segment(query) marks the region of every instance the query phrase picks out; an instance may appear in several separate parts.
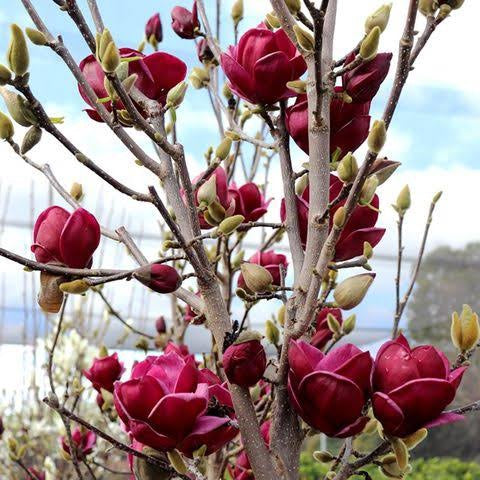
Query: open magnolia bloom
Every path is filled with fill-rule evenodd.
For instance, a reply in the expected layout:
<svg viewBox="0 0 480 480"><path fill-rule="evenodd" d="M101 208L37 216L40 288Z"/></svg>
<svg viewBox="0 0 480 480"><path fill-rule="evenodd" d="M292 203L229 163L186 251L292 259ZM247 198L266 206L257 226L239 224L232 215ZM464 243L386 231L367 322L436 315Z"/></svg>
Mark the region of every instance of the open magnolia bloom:
<svg viewBox="0 0 480 480"><path fill-rule="evenodd" d="M238 430L233 420L233 407L229 392L221 383L217 376L207 369L199 370L192 357L183 357L174 350L161 356L149 356L143 361L136 364L132 370L131 380L115 383L114 397L115 407L127 430L135 440L156 450L165 451L177 449L189 457L196 450L205 445L207 455L217 450L237 435Z"/></svg>

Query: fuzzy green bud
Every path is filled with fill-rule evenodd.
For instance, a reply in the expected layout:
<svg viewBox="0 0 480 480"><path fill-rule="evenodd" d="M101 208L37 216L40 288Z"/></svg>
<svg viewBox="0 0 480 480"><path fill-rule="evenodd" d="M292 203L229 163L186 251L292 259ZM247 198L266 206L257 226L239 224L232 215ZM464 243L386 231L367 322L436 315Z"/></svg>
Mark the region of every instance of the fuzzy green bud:
<svg viewBox="0 0 480 480"><path fill-rule="evenodd" d="M272 12L273 13L267 13L265 19L266 24L273 29L281 28L280 27L281 25L276 15Z"/></svg>
<svg viewBox="0 0 480 480"><path fill-rule="evenodd" d="M101 65L104 72L109 73L113 73L119 66L121 61L120 56L118 49L113 41L108 44L102 58Z"/></svg>
<svg viewBox="0 0 480 480"><path fill-rule="evenodd" d="M240 22L243 18L244 14L244 5L243 0L237 0L233 3L231 11L231 17L233 21L235 27L237 27Z"/></svg>
<svg viewBox="0 0 480 480"><path fill-rule="evenodd" d="M301 48L308 52L314 51L315 41L313 35L305 30L297 24L293 26L293 28L297 41Z"/></svg>
<svg viewBox="0 0 480 480"><path fill-rule="evenodd" d="M367 34L375 27L380 27L381 32L385 31L389 21L391 9L392 7L392 3L388 3L390 4L385 4L380 7L372 14L366 19L365 24L365 31Z"/></svg>
<svg viewBox="0 0 480 480"><path fill-rule="evenodd" d="M35 29L28 27L25 30L27 36L32 43L38 46L43 46L47 44L47 38L44 33L36 29Z"/></svg>
<svg viewBox="0 0 480 480"><path fill-rule="evenodd" d="M21 28L15 24L11 24L11 34L10 41L7 52L7 58L10 69L18 76L22 76L28 71L29 63L29 52L24 34Z"/></svg>
<svg viewBox="0 0 480 480"><path fill-rule="evenodd" d="M463 352L466 352L474 348L480 339L480 328L478 315L475 313L469 305L464 305L460 315L456 312L452 313L451 333L451 337L454 344L457 348Z"/></svg>
<svg viewBox="0 0 480 480"><path fill-rule="evenodd" d="M265 336L269 342L273 344L274 345L278 345L280 338L280 333L278 328L274 322L272 320L268 319L266 322L265 331Z"/></svg>
<svg viewBox="0 0 480 480"><path fill-rule="evenodd" d="M369 133L368 140L367 140L370 151L377 154L379 153L385 144L387 135L385 122L382 120L375 120L373 125Z"/></svg>
<svg viewBox="0 0 480 480"><path fill-rule="evenodd" d="M295 81L291 81L287 82L286 86L291 90L298 94L302 94L306 93L307 85L305 81L301 80L293 80Z"/></svg>
<svg viewBox="0 0 480 480"><path fill-rule="evenodd" d="M285 3L291 14L296 16L301 9L301 0L285 0Z"/></svg>
<svg viewBox="0 0 480 480"><path fill-rule="evenodd" d="M42 129L37 126L32 126L27 132L24 137L21 146L20 150L21 154L25 154L33 148L40 142L42 135Z"/></svg>
<svg viewBox="0 0 480 480"><path fill-rule="evenodd" d="M362 42L360 47L359 54L362 59L366 61L371 60L377 55L381 33L381 29L377 26L374 26L371 30L366 36Z"/></svg>
<svg viewBox="0 0 480 480"><path fill-rule="evenodd" d="M306 175L303 175L299 178L298 179L295 185L295 191L297 195L301 196L309 184L309 178L308 174L304 174Z"/></svg>
<svg viewBox="0 0 480 480"><path fill-rule="evenodd" d="M199 187L197 194L197 199L200 205L210 206L216 199L217 197L216 179L216 175L211 175L209 179Z"/></svg>
<svg viewBox="0 0 480 480"><path fill-rule="evenodd" d="M85 280L81 279L77 279L69 282L60 283L59 288L62 292L72 294L84 294L89 288L89 284Z"/></svg>
<svg viewBox="0 0 480 480"><path fill-rule="evenodd" d="M226 136L218 146L215 151L215 157L218 158L222 160L226 159L228 155L230 152L232 144L232 140L231 138Z"/></svg>
<svg viewBox="0 0 480 480"><path fill-rule="evenodd" d="M370 243L365 241L363 245L363 256L367 258L367 259L371 259L373 255L373 249Z"/></svg>
<svg viewBox="0 0 480 480"><path fill-rule="evenodd" d="M348 310L352 309L359 305L364 298L375 278L375 274L369 273L365 273L347 278L337 285L334 291L334 298L336 302L341 309Z"/></svg>
<svg viewBox="0 0 480 480"><path fill-rule="evenodd" d="M411 204L411 197L410 190L408 185L405 185L398 195L395 206L394 207L397 212L401 215L402 215L410 208Z"/></svg>
<svg viewBox="0 0 480 480"><path fill-rule="evenodd" d="M10 118L2 112L0 110L0 139L5 140L9 140L13 137L14 133L14 127L12 122Z"/></svg>
<svg viewBox="0 0 480 480"><path fill-rule="evenodd" d="M346 318L342 325L342 332L345 336L346 335L350 334L354 329L356 324L356 315L355 314L351 315L347 318L347 320Z"/></svg>
<svg viewBox="0 0 480 480"><path fill-rule="evenodd" d="M218 227L218 231L224 235L229 235L235 231L243 222L246 218L242 215L232 215L234 216L228 217L221 222Z"/></svg>
<svg viewBox="0 0 480 480"><path fill-rule="evenodd" d="M372 175L366 179L360 193L359 204L362 205L369 205L371 202L374 196L379 183L376 175Z"/></svg>
<svg viewBox="0 0 480 480"><path fill-rule="evenodd" d="M320 463L328 463L334 460L335 458L333 454L326 450L321 450L323 451L315 451L313 452L313 456L314 460Z"/></svg>
<svg viewBox="0 0 480 480"><path fill-rule="evenodd" d="M74 181L70 189L70 194L76 201L80 201L82 199L83 195L83 189L82 184L75 182Z"/></svg>
<svg viewBox="0 0 480 480"><path fill-rule="evenodd" d="M228 100L232 99L233 97L232 91L227 83L225 83L222 88L222 93L224 97Z"/></svg>
<svg viewBox="0 0 480 480"><path fill-rule="evenodd" d="M330 331L335 334L339 334L341 329L340 323L338 321L335 317L335 316L330 313L328 314L327 315L327 324L329 328Z"/></svg>
<svg viewBox="0 0 480 480"><path fill-rule="evenodd" d="M336 228L342 228L345 223L346 219L346 211L345 207L341 206L335 212L333 218L333 223Z"/></svg>
<svg viewBox="0 0 480 480"><path fill-rule="evenodd" d="M168 92L167 97L167 106L176 108L183 102L188 85L186 82L181 82L175 86Z"/></svg>
<svg viewBox="0 0 480 480"><path fill-rule="evenodd" d="M0 86L6 85L11 79L12 78L12 74L10 70L5 66L2 64L0 64Z"/></svg>
<svg viewBox="0 0 480 480"><path fill-rule="evenodd" d="M435 13L438 8L438 4L437 0L420 0L418 8L421 13L425 16L431 16L435 14Z"/></svg>
<svg viewBox="0 0 480 480"><path fill-rule="evenodd" d="M260 265L252 263L245 263L241 265L241 270L243 278L248 289L255 293L262 293L269 290L273 282L273 278L269 271L265 268Z"/></svg>
<svg viewBox="0 0 480 480"><path fill-rule="evenodd" d="M351 183L356 178L358 171L358 165L356 159L352 154L352 152L348 152L340 161L337 167L337 172L340 179L345 183Z"/></svg>
<svg viewBox="0 0 480 480"><path fill-rule="evenodd" d="M108 29L104 29L101 34L97 34L96 39L96 55L99 62L101 62L110 43L113 43L113 37Z"/></svg>

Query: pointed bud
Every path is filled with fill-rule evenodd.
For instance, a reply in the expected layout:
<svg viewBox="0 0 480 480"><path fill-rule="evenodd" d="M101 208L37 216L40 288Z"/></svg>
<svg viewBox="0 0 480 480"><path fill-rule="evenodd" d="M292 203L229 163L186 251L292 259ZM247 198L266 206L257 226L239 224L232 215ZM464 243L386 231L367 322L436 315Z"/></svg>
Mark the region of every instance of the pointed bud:
<svg viewBox="0 0 480 480"><path fill-rule="evenodd" d="M208 447L205 444L203 445L193 452L193 458L200 458L200 459L204 457Z"/></svg>
<svg viewBox="0 0 480 480"><path fill-rule="evenodd" d="M18 76L23 76L28 71L29 63L29 52L24 34L21 28L15 24L11 24L11 34L9 46L7 52L7 58L10 69Z"/></svg>
<svg viewBox="0 0 480 480"><path fill-rule="evenodd" d="M450 5L446 4L442 4L441 6L440 4L439 12L437 16L438 21L439 20L442 20L448 17L450 14L452 10L452 8Z"/></svg>
<svg viewBox="0 0 480 480"><path fill-rule="evenodd" d="M14 127L12 122L9 117L2 112L0 110L0 139L5 140L9 140L13 137L14 133Z"/></svg>
<svg viewBox="0 0 480 480"><path fill-rule="evenodd" d="M281 25L276 15L272 12L273 13L267 13L265 19L266 24L272 28L270 29L276 29L281 27Z"/></svg>
<svg viewBox="0 0 480 480"><path fill-rule="evenodd" d="M369 205L374 197L376 190L378 186L378 178L376 175L372 175L367 178L362 188L360 193L359 204L362 205Z"/></svg>
<svg viewBox="0 0 480 480"><path fill-rule="evenodd" d="M288 8L290 12L293 16L297 15L298 13L301 9L301 0L285 0L285 3Z"/></svg>
<svg viewBox="0 0 480 480"><path fill-rule="evenodd" d="M0 86L4 86L5 85L10 81L12 77L12 73L11 72L7 67L2 64L0 64Z"/></svg>
<svg viewBox="0 0 480 480"><path fill-rule="evenodd" d="M336 458L333 454L326 450L321 450L323 451L314 451L313 453L313 457L317 462L322 463L328 463L334 460Z"/></svg>
<svg viewBox="0 0 480 480"><path fill-rule="evenodd" d="M119 66L121 61L120 56L118 49L113 41L108 44L108 45L102 57L101 65L105 73L113 73Z"/></svg>
<svg viewBox="0 0 480 480"><path fill-rule="evenodd" d="M388 3L390 4L385 4L380 7L371 15L366 19L365 26L365 31L367 34L375 27L379 27L382 33L386 28L389 21L391 9L392 7L392 3Z"/></svg>
<svg viewBox="0 0 480 480"><path fill-rule="evenodd" d="M243 222L246 218L242 215L232 215L234 216L228 217L221 222L218 227L218 231L224 235L229 235L235 231Z"/></svg>
<svg viewBox="0 0 480 480"><path fill-rule="evenodd" d="M378 422L375 418L371 418L366 425L362 433L369 435L377 431L378 426Z"/></svg>
<svg viewBox="0 0 480 480"><path fill-rule="evenodd" d="M359 305L364 298L376 275L372 273L364 273L346 279L337 286L334 291L334 298L339 307L345 310L349 310Z"/></svg>
<svg viewBox="0 0 480 480"><path fill-rule="evenodd" d="M386 140L386 133L387 135L385 123L383 120L376 120L373 125L369 133L368 140L368 146L371 152L378 154L381 150L385 144Z"/></svg>
<svg viewBox="0 0 480 480"><path fill-rule="evenodd" d="M379 186L386 182L401 164L400 162L391 161L386 158L377 158L370 169L369 173L371 174L375 173L379 180Z"/></svg>
<svg viewBox="0 0 480 480"><path fill-rule="evenodd" d="M222 91L223 96L228 100L232 99L233 97L232 91L227 83L226 82L223 86Z"/></svg>
<svg viewBox="0 0 480 480"><path fill-rule="evenodd" d="M402 439L405 444L409 450L413 449L426 439L428 435L428 430L425 428L423 428L418 430L412 434Z"/></svg>
<svg viewBox="0 0 480 480"><path fill-rule="evenodd" d="M97 34L96 39L96 55L99 62L101 62L110 43L113 43L113 38L109 30L106 27L101 34Z"/></svg>
<svg viewBox="0 0 480 480"><path fill-rule="evenodd" d="M336 318L335 316L328 312L327 317L327 323L329 330L335 334L339 334L341 329L341 326L339 322Z"/></svg>
<svg viewBox="0 0 480 480"><path fill-rule="evenodd" d="M232 267L236 269L240 267L241 263L243 263L245 252L244 250L241 250L237 253L236 253L232 260Z"/></svg>
<svg viewBox="0 0 480 480"><path fill-rule="evenodd" d="M393 451L395 455L397 464L400 470L404 471L407 467L409 459L409 455L408 448L402 440L398 438L392 438L390 441Z"/></svg>
<svg viewBox="0 0 480 480"><path fill-rule="evenodd" d="M277 320L280 326L284 327L286 318L286 307L283 303L282 305L277 312Z"/></svg>
<svg viewBox="0 0 480 480"><path fill-rule="evenodd" d="M345 223L346 219L346 211L345 207L341 206L335 212L333 218L333 223L336 228L342 228Z"/></svg>
<svg viewBox="0 0 480 480"><path fill-rule="evenodd" d="M295 191L298 196L302 195L309 184L309 178L308 174L305 174L300 177L297 181L295 185Z"/></svg>
<svg viewBox="0 0 480 480"><path fill-rule="evenodd" d="M225 217L226 212L224 208L217 200L208 205L207 211L203 213L206 221L213 225L218 225Z"/></svg>
<svg viewBox="0 0 480 480"><path fill-rule="evenodd" d="M345 319L342 325L342 331L344 335L348 335L349 334L354 330L356 323L356 315L354 314Z"/></svg>
<svg viewBox="0 0 480 480"><path fill-rule="evenodd" d="M366 36L362 42L360 47L359 54L362 59L366 61L371 60L377 55L381 33L381 29L376 25Z"/></svg>
<svg viewBox="0 0 480 480"><path fill-rule="evenodd" d="M108 350L106 346L104 345L102 345L99 350L98 357L99 358L104 358L109 356Z"/></svg>
<svg viewBox="0 0 480 480"><path fill-rule="evenodd" d="M70 194L76 201L80 201L82 199L83 195L83 189L82 184L75 182L73 182L70 190Z"/></svg>
<svg viewBox="0 0 480 480"><path fill-rule="evenodd" d="M241 265L241 271L246 285L252 292L257 293L262 293L269 290L271 285L273 282L273 278L269 271L265 268L260 265L251 263L245 263Z"/></svg>
<svg viewBox="0 0 480 480"><path fill-rule="evenodd" d="M226 130L225 132L225 136L229 138L233 141L239 141L241 138L238 133L235 132L230 130Z"/></svg>
<svg viewBox="0 0 480 480"><path fill-rule="evenodd" d="M435 204L437 203L443 194L443 191L440 191L436 193L432 199L432 203Z"/></svg>
<svg viewBox="0 0 480 480"><path fill-rule="evenodd" d="M278 328L274 322L272 320L268 319L266 322L265 329L265 336L269 342L273 344L274 345L278 345L280 338L280 333Z"/></svg>
<svg viewBox="0 0 480 480"><path fill-rule="evenodd" d="M136 270L133 275L136 280L158 293L171 293L177 290L180 286L182 282L182 279L176 270L172 266L156 263L158 264L146 265Z"/></svg>
<svg viewBox="0 0 480 480"><path fill-rule="evenodd" d="M171 450L167 452L167 454L168 458L172 466L177 472L178 473L182 475L186 474L188 470L181 456L178 452L177 450Z"/></svg>
<svg viewBox="0 0 480 480"><path fill-rule="evenodd" d="M395 206L396 211L401 215L402 215L410 208L411 204L411 199L410 190L408 185L405 185L398 195Z"/></svg>
<svg viewBox="0 0 480 480"><path fill-rule="evenodd" d="M186 82L181 82L175 86L168 92L167 97L167 106L175 108L179 106L183 102L188 85Z"/></svg>
<svg viewBox="0 0 480 480"><path fill-rule="evenodd" d="M225 137L215 150L215 157L220 159L223 160L227 157L231 149L232 143L232 139L228 137Z"/></svg>
<svg viewBox="0 0 480 480"><path fill-rule="evenodd" d="M20 151L23 156L25 154L33 148L40 142L42 135L42 129L37 126L32 126L27 132L24 137L21 146Z"/></svg>
<svg viewBox="0 0 480 480"><path fill-rule="evenodd" d="M438 7L438 5L437 0L420 0L418 8L421 13L426 17L434 15Z"/></svg>
<svg viewBox="0 0 480 480"><path fill-rule="evenodd" d="M88 283L84 280L80 279L68 282L60 283L59 287L62 292L72 294L84 294L90 287Z"/></svg>
<svg viewBox="0 0 480 480"><path fill-rule="evenodd" d="M36 29L35 29L28 27L25 29L27 36L32 43L38 46L43 46L47 44L47 38L44 33Z"/></svg>
<svg viewBox="0 0 480 480"><path fill-rule="evenodd" d="M352 152L348 152L342 159L339 163L337 167L337 172L339 177L343 182L347 184L353 182L357 175L358 171L358 165L356 159L352 154Z"/></svg>
<svg viewBox="0 0 480 480"><path fill-rule="evenodd" d="M287 82L286 86L291 90L298 94L302 94L306 93L307 85L305 81L301 80L293 80L295 81L291 81Z"/></svg>
<svg viewBox="0 0 480 480"><path fill-rule="evenodd" d="M314 51L315 41L313 35L305 30L296 23L293 28L297 41L301 48L308 52Z"/></svg>
<svg viewBox="0 0 480 480"><path fill-rule="evenodd" d="M373 249L370 243L365 241L363 245L363 256L367 258L367 259L371 259L373 255Z"/></svg>
<svg viewBox="0 0 480 480"><path fill-rule="evenodd" d="M131 89L135 86L135 84L138 79L138 75L134 73L126 77L122 82L122 84L124 88L127 93L130 93Z"/></svg>
<svg viewBox="0 0 480 480"><path fill-rule="evenodd" d="M478 316L469 305L464 305L460 315L456 312L452 313L451 333L451 337L454 344L457 348L463 352L467 352L476 346L480 339L480 328Z"/></svg>
<svg viewBox="0 0 480 480"><path fill-rule="evenodd" d="M216 177L215 175L211 175L209 179L198 189L197 196L197 200L200 206L208 206L212 204L216 200L217 196Z"/></svg>
<svg viewBox="0 0 480 480"><path fill-rule="evenodd" d="M232 6L231 13L231 17L233 21L235 27L237 27L239 23L243 18L244 14L244 5L243 0L235 0L235 1Z"/></svg>

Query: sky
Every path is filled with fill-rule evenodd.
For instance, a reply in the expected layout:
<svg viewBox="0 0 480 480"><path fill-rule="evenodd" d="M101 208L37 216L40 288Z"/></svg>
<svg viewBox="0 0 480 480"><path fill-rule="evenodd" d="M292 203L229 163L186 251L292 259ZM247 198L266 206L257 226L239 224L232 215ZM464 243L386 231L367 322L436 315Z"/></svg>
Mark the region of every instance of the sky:
<svg viewBox="0 0 480 480"><path fill-rule="evenodd" d="M375 251L382 256L396 254L396 235L395 214L390 206L403 186L409 183L413 203L405 224L406 255L416 255L430 199L440 189L444 195L436 211L427 250L446 244L459 248L470 242L479 240L480 228L471 211L477 203L480 172L477 156L480 144L480 97L478 86L479 68L471 40L480 11L480 3L470 0L438 28L422 54L409 79L390 130L384 152L389 158L402 162L401 168L380 190L381 214L378 224L387 228L387 234ZM144 169L135 165L131 156L105 126L92 122L82 111L85 107L69 71L48 48L31 46L31 87L51 116L66 116L62 131L103 168L131 187L143 191L156 180ZM141 239L144 233L157 234L159 230L157 213L149 206L132 202L102 183L72 158L58 143L44 134L41 144L31 152L32 159L39 163L49 163L62 184L68 188L74 180L82 183L86 192L85 205L110 229L124 224L139 240L148 257L155 258L161 241ZM165 0L154 2L139 2L98 0L105 21L119 46L135 47L142 39L144 22L156 11L160 12L164 28L164 40L160 49L178 56L191 68L198 65L193 42L177 38L169 26L169 11L177 3L190 8L192 2ZM0 160L3 166L0 184L0 218L2 222L28 224L45 208L53 202L64 205L57 195L49 192L46 180L15 156L8 145L0 143ZM185 146L188 164L193 176L204 168L203 152L219 142L218 130L209 106L206 92L189 89L184 103L178 111L179 138ZM5 338L21 337L23 321L28 325L26 336L31 339L31 322L40 315L35 310L35 274L26 275L19 266L0 258L0 302L8 308L3 318ZM377 274L377 279L362 306L356 310L360 327L385 330L391 323L393 308L394 264L380 259L371 262ZM115 306L136 322L152 330L151 318L168 311L168 303L164 297L151 294L137 284L124 283L107 291ZM363 33L363 19L381 4L375 0L344 0L339 2L337 37L334 47L334 57L341 57L357 43ZM53 2L33 0L52 33L61 35L77 62L90 53L75 27ZM19 0L0 3L0 58L5 54L8 41L8 24L15 22L23 27L32 26ZM390 24L381 39L381 50L396 52L408 1L394 0ZM0 230L0 245L26 256L30 255L31 231L8 225ZM131 267L132 261L121 248L102 242L100 254L95 257L96 265L118 268ZM240 26L240 32L257 25L270 9L268 0L245 0L245 18ZM223 0L224 10L220 42L223 49L232 41L230 11L231 0ZM371 106L373 119L381 115L392 81L390 74ZM279 183L272 180L268 194L274 198L267 220L278 221L278 207L282 196ZM254 308L253 323L259 326L278 306L272 302ZM306 155L294 147L293 160L296 169L307 160ZM139 132L131 132L135 139L153 155L150 144ZM278 179L279 167L274 161L271 178ZM96 300L91 308L101 314L101 306ZM425 21L419 16L417 29L422 31ZM205 0L212 16L214 1ZM17 139L21 138L22 128L17 126Z"/></svg>

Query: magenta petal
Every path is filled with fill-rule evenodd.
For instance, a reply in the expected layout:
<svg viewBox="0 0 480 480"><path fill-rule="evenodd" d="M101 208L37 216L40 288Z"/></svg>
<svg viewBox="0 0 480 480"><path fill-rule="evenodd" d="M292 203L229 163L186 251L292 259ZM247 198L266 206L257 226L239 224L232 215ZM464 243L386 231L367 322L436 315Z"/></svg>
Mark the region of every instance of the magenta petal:
<svg viewBox="0 0 480 480"><path fill-rule="evenodd" d="M131 434L138 442L160 451L166 451L175 448L177 442L173 439L159 433L152 429L149 425L144 422L136 420L131 420L130 424L131 428Z"/></svg>
<svg viewBox="0 0 480 480"><path fill-rule="evenodd" d="M296 341L291 340L289 347L288 355L290 368L292 369L296 377L300 379L311 373L316 365L324 358L324 354L315 347L302 340Z"/></svg>
<svg viewBox="0 0 480 480"><path fill-rule="evenodd" d="M209 400L204 396L199 396L193 393L179 393L167 395L160 400L151 412L148 418L149 423L156 431L168 436L181 440L192 428L198 416L202 414L206 409Z"/></svg>
<svg viewBox="0 0 480 480"><path fill-rule="evenodd" d="M263 57L277 50L276 40L273 32L267 29L261 28L255 28L247 31L240 39L238 44L236 61L242 65L248 74L252 75L254 71L254 66L257 61Z"/></svg>
<svg viewBox="0 0 480 480"><path fill-rule="evenodd" d="M100 241L100 226L95 217L83 208L79 208L71 215L65 224L60 239L60 249L64 263L70 267L75 268L84 268L90 260Z"/></svg>
<svg viewBox="0 0 480 480"><path fill-rule="evenodd" d="M455 391L459 387L464 374L466 372L467 368L468 367L461 367L454 370L449 374L448 379L449 383L455 388Z"/></svg>
<svg viewBox="0 0 480 480"><path fill-rule="evenodd" d="M446 412L444 413L443 413L438 417L434 420L425 425L425 428L431 428L449 424L464 420L466 418L462 415Z"/></svg>
<svg viewBox="0 0 480 480"><path fill-rule="evenodd" d="M448 377L450 370L449 362L445 354L434 347L429 345L425 345L423 346L417 347L412 350L412 356L417 362L418 369L422 378L436 378L445 379Z"/></svg>
<svg viewBox="0 0 480 480"><path fill-rule="evenodd" d="M192 392L197 388L198 376L198 370L193 362L187 362L183 368L178 376L175 386L174 391L175 393Z"/></svg>
<svg viewBox="0 0 480 480"><path fill-rule="evenodd" d="M221 57L221 64L226 76L229 80L231 89L237 93L242 98L252 103L256 103L254 90L251 78L242 66L233 58L228 54L224 53Z"/></svg>
<svg viewBox="0 0 480 480"><path fill-rule="evenodd" d="M360 349L353 344L349 343L341 346L334 349L319 362L316 366L316 370L323 370L332 372L336 372L347 362L354 357L363 353Z"/></svg>
<svg viewBox="0 0 480 480"><path fill-rule="evenodd" d="M383 237L386 230L383 228L366 228L357 230L352 233L346 238L339 241L336 246L334 259L337 261L341 261L353 258L362 255L364 242L368 242L373 248L377 245Z"/></svg>
<svg viewBox="0 0 480 480"><path fill-rule="evenodd" d="M358 419L353 423L344 428L333 436L337 438L347 438L359 434L363 430L370 419L369 417L363 416Z"/></svg>
<svg viewBox="0 0 480 480"><path fill-rule="evenodd" d="M391 434L395 433L402 424L404 420L404 414L398 405L390 398L386 394L379 392L375 392L372 399L372 404L375 417L382 425L386 432Z"/></svg>
<svg viewBox="0 0 480 480"><path fill-rule="evenodd" d="M286 83L291 80L292 73L289 61L285 53L277 51L266 56L260 59L255 63L254 72L254 78L259 102L266 104L271 104L276 102L285 92L292 93L286 88ZM272 81L273 77L275 81Z"/></svg>
<svg viewBox="0 0 480 480"><path fill-rule="evenodd" d="M367 397L371 389L371 375L373 363L373 359L368 351L356 355L351 358L334 372L351 380L362 389L366 397Z"/></svg>

